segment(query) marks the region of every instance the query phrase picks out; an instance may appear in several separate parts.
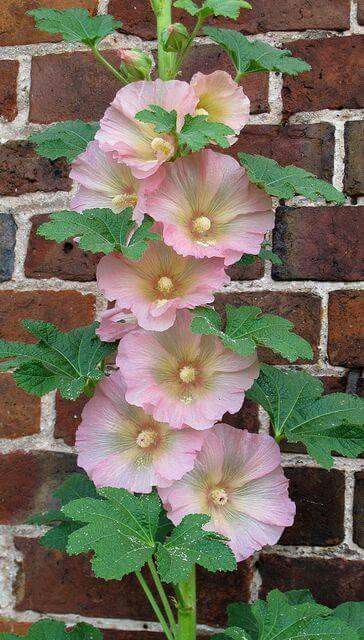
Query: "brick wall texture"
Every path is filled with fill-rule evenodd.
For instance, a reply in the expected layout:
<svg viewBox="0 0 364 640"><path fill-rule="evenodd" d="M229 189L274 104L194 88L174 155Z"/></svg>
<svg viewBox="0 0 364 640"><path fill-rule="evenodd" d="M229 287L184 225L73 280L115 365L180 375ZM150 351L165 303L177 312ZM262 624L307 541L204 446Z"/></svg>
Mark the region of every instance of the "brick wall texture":
<svg viewBox="0 0 364 640"><path fill-rule="evenodd" d="M274 249L283 259L283 266L231 268L233 283L219 295L219 303L255 304L293 320L297 329L314 346L313 362L296 365L322 378L327 391L359 392L363 351L362 332L364 310L363 265L360 254L360 239L363 235L363 94L359 88L359 61L363 54L364 4L361 0L255 0L253 12L243 12L237 24L219 19L214 24L236 28L251 37L282 45L310 62L313 70L296 78L253 74L243 83L252 102L252 117L231 153L241 150L268 155L285 164L293 163L310 170L346 192L346 203L340 207L298 199L277 203L276 226L272 238ZM26 12L30 8L83 6L94 13L110 12L123 21L123 31L105 41L104 47L110 57L119 46L140 46L155 52L156 46L152 15L147 0L2 0L0 15L0 338L24 339L21 318L37 318L57 323L62 329L70 329L98 318L106 303L95 288L95 257L72 245L48 242L36 235L37 228L52 211L68 207L71 187L67 163L37 157L27 137L50 123L79 118L91 121L100 117L119 86L82 46L61 43L58 38L35 30ZM95 580L87 558L70 558L38 545L39 528L25 524L29 515L52 504L51 492L76 465L74 436L85 399L71 403L51 394L39 401L16 388L9 374L0 374L0 630L21 632L41 616L56 614L66 621L88 620L105 630L105 640L160 640L160 631L132 576L121 583ZM225 607L231 600L254 600L272 588L310 588L319 601L332 606L348 599L363 599L363 529L364 461L336 457L332 471L320 470L299 445L282 445L283 461L297 508L297 520L276 546L239 565L238 572L221 576L199 572L199 616L201 639L225 623ZM182 70L187 79L198 69L209 72L217 68L231 69L224 53L202 38ZM248 401L238 415L225 418L236 427L269 433L267 417ZM267 360L284 367L286 362L265 354Z"/></svg>

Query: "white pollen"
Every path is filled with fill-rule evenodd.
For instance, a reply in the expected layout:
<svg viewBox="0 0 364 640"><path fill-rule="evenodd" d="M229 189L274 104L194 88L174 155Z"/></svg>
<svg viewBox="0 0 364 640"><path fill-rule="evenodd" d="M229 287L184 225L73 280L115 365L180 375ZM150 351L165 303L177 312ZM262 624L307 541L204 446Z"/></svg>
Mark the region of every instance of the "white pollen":
<svg viewBox="0 0 364 640"><path fill-rule="evenodd" d="M208 217L204 216L199 216L193 221L192 225L195 232L202 235L203 234L207 232L211 229L211 221Z"/></svg>

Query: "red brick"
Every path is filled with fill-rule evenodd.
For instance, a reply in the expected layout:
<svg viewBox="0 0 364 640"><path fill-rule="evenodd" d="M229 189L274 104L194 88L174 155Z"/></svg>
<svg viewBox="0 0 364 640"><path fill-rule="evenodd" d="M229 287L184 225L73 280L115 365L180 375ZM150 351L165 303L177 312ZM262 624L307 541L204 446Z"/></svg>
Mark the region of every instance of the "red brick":
<svg viewBox="0 0 364 640"><path fill-rule="evenodd" d="M305 207L299 208L279 207L276 212L276 224L273 234L273 249L281 258L284 263L280 266L273 266L273 278L279 280L354 281L364 279L364 268L359 258L361 245L360 240L364 233L364 207L335 207Z"/></svg>
<svg viewBox="0 0 364 640"><path fill-rule="evenodd" d="M355 543L364 549L364 471L360 471L355 474L355 487L354 496L353 519L353 538Z"/></svg>
<svg viewBox="0 0 364 640"><path fill-rule="evenodd" d="M94 58L91 52L75 52L74 53L52 54L32 58L30 104L29 121L39 123L51 123L55 121L79 118L85 120L96 120L100 119L107 107L113 99L120 86L120 82L108 73ZM116 53L110 57L115 60Z"/></svg>
<svg viewBox="0 0 364 640"><path fill-rule="evenodd" d="M259 430L259 424L258 405L252 401L246 398L241 409L235 414L226 413L222 418L222 422L229 424L234 427L240 429L246 429L253 433L257 433Z"/></svg>
<svg viewBox="0 0 364 640"><path fill-rule="evenodd" d="M16 546L24 555L19 571L16 588L17 610L22 611L31 609L44 613L74 613L86 616L111 617L144 620L155 620L134 575L128 576L121 581L111 581L98 580L93 576L89 560L85 556L69 557L59 552L41 547L36 539L17 537ZM252 567L250 562L240 563L237 572L212 574L203 570L199 572L198 579L199 607L200 622L218 626L226 623L226 606L230 602L249 598L252 575Z"/></svg>
<svg viewBox="0 0 364 640"><path fill-rule="evenodd" d="M27 254L25 262L25 276L31 278L47 278L56 277L63 280L80 281L93 281L96 277L96 268L101 256L90 252L86 252L79 248L76 242L68 241L60 243L47 240L36 234L40 224L49 221L49 216L37 215L32 218L32 226L29 239Z"/></svg>
<svg viewBox="0 0 364 640"><path fill-rule="evenodd" d="M36 319L56 324L60 330L67 331L93 322L95 300L93 295L83 295L76 291L30 291L18 292L10 290L6 291L2 290L0 294L0 338L7 340L19 340L32 341L29 334L21 324L22 319Z"/></svg>
<svg viewBox="0 0 364 640"><path fill-rule="evenodd" d="M263 277L264 273L264 264L261 260L257 260L253 264L245 266L240 266L236 263L228 268L227 271L233 281L242 281L259 279Z"/></svg>
<svg viewBox="0 0 364 640"><path fill-rule="evenodd" d="M266 597L267 593L273 589L277 588L283 591L288 591L292 589L309 589L316 600L320 603L330 607L334 607L346 601L355 601L362 600L362 589L364 577L364 563L352 560L320 558L296 558L270 554L261 554L258 565L262 580L262 586L260 592L260 597Z"/></svg>
<svg viewBox="0 0 364 640"><path fill-rule="evenodd" d="M5 438L12 439L31 435L39 432L40 412L40 398L28 394L16 386L11 374L0 374L0 395L1 399L0 408L0 438Z"/></svg>
<svg viewBox="0 0 364 640"><path fill-rule="evenodd" d="M52 161L37 155L29 142L9 142L0 146L0 195L5 196L16 196L32 192L43 191L47 192L52 191L68 191L71 187L71 182L68 177L68 166L65 160L61 159Z"/></svg>
<svg viewBox="0 0 364 640"><path fill-rule="evenodd" d="M357 16L358 22L361 26L362 25L364 24L364 0L358 0L358 9Z"/></svg>
<svg viewBox="0 0 364 640"><path fill-rule="evenodd" d="M270 0L255 0L252 11L242 11L237 22L223 18L211 19L210 23L216 26L231 28L247 33L255 33L275 30L282 31L313 29L335 29L340 30L349 28L350 8L349 0L324 0L320 3L310 0L288 0L284 3L275 3ZM123 22L123 31L147 39L155 39L155 20L149 5L142 0L134 0L126 6L124 0L111 0L108 11ZM174 19L190 26L193 21L184 11L174 10Z"/></svg>
<svg viewBox="0 0 364 640"><path fill-rule="evenodd" d="M52 42L61 40L60 36L54 36L40 30L36 29L34 19L30 16L28 16L26 12L32 9L41 8L65 9L75 7L81 7L86 8L90 11L95 11L97 7L97 0L52 0L52 3L48 0L2 0L2 11L0 17L0 46L4 46L22 44L29 44L43 42Z"/></svg>
<svg viewBox="0 0 364 640"><path fill-rule="evenodd" d="M235 156L239 152L244 152L264 155L272 158L283 165L294 164L314 173L323 179L331 181L333 169L334 139L334 129L331 125L324 123L309 125L287 125L283 127L276 125L250 125L244 128L237 143L232 148L232 152Z"/></svg>
<svg viewBox="0 0 364 640"><path fill-rule="evenodd" d="M81 416L82 410L88 399L86 396L80 396L76 401L64 400L57 392L56 401L56 417L54 434L55 438L61 438L68 446L73 446L75 442L75 437L76 431L81 421Z"/></svg>
<svg viewBox="0 0 364 640"><path fill-rule="evenodd" d="M297 510L294 525L285 529L285 530L278 544L291 545L320 546L335 546L344 540L344 507L345 477L343 471L333 470L329 471L321 469L296 467L294 468L285 468L284 472L290 482L289 491L291 499L295 502Z"/></svg>
<svg viewBox="0 0 364 640"><path fill-rule="evenodd" d="M363 94L358 91L360 84L360 74L358 62L364 55L364 39L360 36L351 36L347 37L335 37L318 40L300 40L288 43L287 47L291 50L293 55L304 59L312 66L311 71L300 74L296 77L284 76L283 103L285 114L291 114L297 112L314 111L325 109L341 109L346 108L357 109L363 106Z"/></svg>
<svg viewBox="0 0 364 640"><path fill-rule="evenodd" d="M56 506L52 496L53 491L60 485L66 475L76 470L75 456L69 454L45 452L41 451L29 453L19 451L0 455L0 523L5 524L18 524L25 523L30 515Z"/></svg>
<svg viewBox="0 0 364 640"><path fill-rule="evenodd" d="M320 329L321 302L319 297L310 294L302 293L287 293L275 291L275 292L234 293L218 294L216 298L217 308L221 313L227 304L231 304L235 306L246 305L251 305L261 307L264 313L273 313L282 316L294 323L295 331L309 342L313 348L314 354L313 362L317 360ZM265 362L272 363L282 363L284 361L270 351L265 349L259 349L260 359Z"/></svg>
<svg viewBox="0 0 364 640"><path fill-rule="evenodd" d="M18 634L25 635L29 628L31 623L21 622L16 621L9 618L1 617L0 620L0 632Z"/></svg>
<svg viewBox="0 0 364 640"><path fill-rule="evenodd" d="M364 291L335 291L329 295L329 311L328 309L329 321L328 356L331 364L352 367L360 366L364 361L363 344L364 308Z"/></svg>
<svg viewBox="0 0 364 640"><path fill-rule="evenodd" d="M346 193L353 197L364 195L364 123L359 121L345 123L345 171L344 186Z"/></svg>
<svg viewBox="0 0 364 640"><path fill-rule="evenodd" d="M3 118L8 121L14 120L17 114L17 81L19 65L18 61L8 60L2 60L0 63L0 118Z"/></svg>

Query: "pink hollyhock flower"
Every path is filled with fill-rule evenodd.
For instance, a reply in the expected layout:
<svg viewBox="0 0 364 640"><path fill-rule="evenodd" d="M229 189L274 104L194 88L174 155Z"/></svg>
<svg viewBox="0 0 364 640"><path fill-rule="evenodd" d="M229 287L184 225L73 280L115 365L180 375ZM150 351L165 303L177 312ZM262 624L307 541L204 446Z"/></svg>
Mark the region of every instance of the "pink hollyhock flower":
<svg viewBox="0 0 364 640"><path fill-rule="evenodd" d="M121 338L129 332L138 328L137 320L135 316L118 306L116 304L114 307L106 310L102 315L99 328L95 331L101 341L109 342L117 340Z"/></svg>
<svg viewBox="0 0 364 640"><path fill-rule="evenodd" d="M266 232L274 227L271 198L255 186L250 183L244 168L232 157L208 150L198 153L166 165L164 178L157 190L147 195L148 214L158 221L163 223L163 236L166 243L184 256L190 255L197 258L210 257L220 257L225 259L225 264L230 265L238 260L242 253L258 254Z"/></svg>
<svg viewBox="0 0 364 640"><path fill-rule="evenodd" d="M228 411L233 414L240 409L244 399L244 391L250 387L260 372L256 356L242 357L225 348L219 339L212 335L198 335L191 332L189 328L192 314L185 310L178 313L175 324L166 331L157 333L140 330L128 334L120 341L116 362L126 382L126 398L128 402L140 406L153 415L154 419L163 422L168 422L172 428L178 429L185 425L200 430L208 429Z"/></svg>
<svg viewBox="0 0 364 640"><path fill-rule="evenodd" d="M166 424L155 421L140 408L129 405L125 399L125 386L120 373L117 372L99 384L92 399L87 403L82 413L82 421L76 435L76 446L79 452L78 463L88 474L97 486L108 486L124 488L132 492L149 493L153 486L166 487L192 469L197 452L202 448L203 434L187 429L174 431Z"/></svg>
<svg viewBox="0 0 364 640"><path fill-rule="evenodd" d="M193 513L206 513L212 518L205 528L219 533L229 538L229 544L238 561L245 559L264 546L275 544L279 539L285 527L292 525L295 513L295 505L288 497L288 482L280 465L280 450L273 438L267 435L259 435L239 430L225 424L218 424L207 434L201 451L198 455L193 469L169 488L158 490L168 511L168 517L176 524L180 523L185 515Z"/></svg>
<svg viewBox="0 0 364 640"><path fill-rule="evenodd" d="M176 149L175 136L157 132L152 125L140 122L134 118L136 114L154 104L160 106L168 111L175 110L177 114L177 130L181 129L186 115L194 113L198 100L193 90L188 83L176 80L164 81L158 79L154 81L142 81L129 84L118 91L114 100L101 121L101 126L95 137L104 151L111 152L116 160L127 164L135 177L141 179L153 175L163 163L172 158Z"/></svg>
<svg viewBox="0 0 364 640"><path fill-rule="evenodd" d="M222 123L232 128L238 135L249 119L250 107L250 100L245 94L243 90L232 78L229 74L224 71L219 70L207 75L198 72L192 78L191 85L199 99L197 106L196 114L201 115L207 115L209 121Z"/></svg>
<svg viewBox="0 0 364 640"><path fill-rule="evenodd" d="M112 154L103 152L96 141L92 141L88 146L85 152L78 156L72 165L70 177L79 184L77 192L71 201L71 208L82 213L85 209L100 208L108 208L118 213L130 206L134 207L134 219L140 224L146 212L145 193L146 185L136 179L126 165L113 159ZM148 190L157 188L161 178L156 176L148 181Z"/></svg>
<svg viewBox="0 0 364 640"><path fill-rule="evenodd" d="M177 309L190 308L212 302L214 298L213 292L231 280L225 272L223 261L219 259L197 260L180 256L171 248L160 242L152 242L139 261L128 260L119 253L102 257L97 269L97 279L99 288L108 300L116 300L119 306L132 311L141 327L150 330L162 331L171 327L175 321Z"/></svg>

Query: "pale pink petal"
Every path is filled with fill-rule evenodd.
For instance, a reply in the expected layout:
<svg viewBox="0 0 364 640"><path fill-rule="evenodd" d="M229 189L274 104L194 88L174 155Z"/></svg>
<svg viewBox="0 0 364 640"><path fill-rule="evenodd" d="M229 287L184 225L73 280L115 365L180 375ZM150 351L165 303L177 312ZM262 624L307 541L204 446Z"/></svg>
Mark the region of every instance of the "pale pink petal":
<svg viewBox="0 0 364 640"><path fill-rule="evenodd" d="M114 307L105 311L102 315L100 325L96 331L96 333L102 341L111 342L121 338L129 332L134 330L138 327L136 318L125 310L115 305Z"/></svg>

